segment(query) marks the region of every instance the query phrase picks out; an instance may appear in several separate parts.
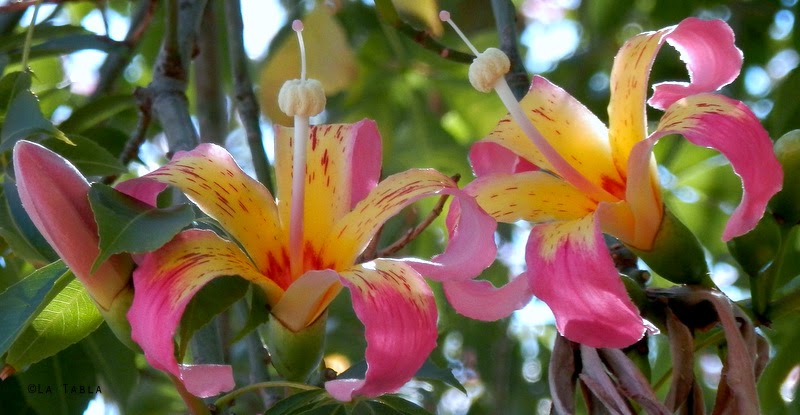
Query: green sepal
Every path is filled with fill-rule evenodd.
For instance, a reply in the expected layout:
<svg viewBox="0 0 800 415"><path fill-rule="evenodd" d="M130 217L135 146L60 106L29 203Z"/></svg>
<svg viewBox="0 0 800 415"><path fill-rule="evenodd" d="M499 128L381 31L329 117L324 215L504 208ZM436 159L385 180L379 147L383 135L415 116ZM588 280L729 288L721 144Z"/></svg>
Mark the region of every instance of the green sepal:
<svg viewBox="0 0 800 415"><path fill-rule="evenodd" d="M696 236L676 217L664 207L664 212L661 225L655 238L653 246L649 251L643 251L629 246L629 248L655 272L665 279L677 284L697 284L713 288L714 284L710 277L703 250Z"/></svg>
<svg viewBox="0 0 800 415"><path fill-rule="evenodd" d="M298 332L294 332L273 316L266 325L258 330L270 353L272 364L280 375L289 381L306 382L314 371L319 367L323 354L325 339L325 331L327 316L327 310L310 325Z"/></svg>
<svg viewBox="0 0 800 415"><path fill-rule="evenodd" d="M786 133L775 142L774 147L775 154L783 169L783 185L782 190L775 195L770 201L768 205L776 217L780 222L790 226L800 223L800 180L796 180L800 172L800 128Z"/></svg>

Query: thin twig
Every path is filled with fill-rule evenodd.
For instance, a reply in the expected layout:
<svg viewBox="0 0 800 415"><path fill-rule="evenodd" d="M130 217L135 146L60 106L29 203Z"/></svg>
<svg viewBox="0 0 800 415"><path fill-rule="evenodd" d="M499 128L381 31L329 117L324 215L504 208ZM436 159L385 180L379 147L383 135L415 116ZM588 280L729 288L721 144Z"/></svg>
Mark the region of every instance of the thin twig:
<svg viewBox="0 0 800 415"><path fill-rule="evenodd" d="M432 38L429 32L416 29L412 27L400 18L393 3L389 0L375 0L375 8L379 17L383 22L392 27L410 39L424 48L434 52L446 59L462 63L470 63L476 58L473 55L450 49Z"/></svg>
<svg viewBox="0 0 800 415"><path fill-rule="evenodd" d="M243 25L240 2L236 0L224 1L228 34L228 47L234 82L236 105L242 125L245 131L257 179L275 194L272 182L270 165L266 155L259 121L260 111L259 105L253 89L252 83L248 68L248 59L245 51L243 39Z"/></svg>
<svg viewBox="0 0 800 415"><path fill-rule="evenodd" d="M420 235L442 212L445 204L449 196L445 194L441 196L432 210L421 223L409 231L399 239L387 247L378 252L377 257L386 257L391 255L403 248ZM460 178L459 174L450 177L457 183Z"/></svg>
<svg viewBox="0 0 800 415"><path fill-rule="evenodd" d="M491 2L497 29L500 40L500 49L504 51L508 57L511 63L510 71L504 76L517 100L521 100L527 92L530 84L530 81L519 52L518 39L516 27L516 20L517 16L516 9L511 0L492 0Z"/></svg>
<svg viewBox="0 0 800 415"><path fill-rule="evenodd" d="M147 95L140 96L143 89L138 87L134 92L138 99L139 103L139 115L136 128L125 144L118 158L122 165L125 166L136 158L138 155L140 147L144 142L146 138L146 133L151 123L152 118L151 103ZM117 174L103 178L102 182L106 184L111 184L118 178Z"/></svg>

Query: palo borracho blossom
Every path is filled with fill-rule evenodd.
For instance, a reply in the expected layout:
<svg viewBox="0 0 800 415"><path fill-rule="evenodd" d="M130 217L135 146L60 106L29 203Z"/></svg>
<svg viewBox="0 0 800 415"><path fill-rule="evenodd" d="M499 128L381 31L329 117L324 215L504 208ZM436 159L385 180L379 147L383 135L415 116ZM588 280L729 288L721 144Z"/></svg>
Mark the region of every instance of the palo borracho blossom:
<svg viewBox="0 0 800 415"><path fill-rule="evenodd" d="M316 323L343 287L349 288L356 314L365 326L367 371L364 379L332 380L325 387L337 399L348 401L354 396L375 396L396 390L415 374L437 343L435 299L423 276L443 279L456 274L476 275L494 260L495 250L491 237L496 225L448 176L431 169L407 170L380 181L381 141L376 124L368 119L352 124L308 126L308 117L321 111L325 101L317 82L303 79L287 82L286 93L281 92L281 107L295 117L295 128L275 127L277 193L274 197L263 185L243 172L225 149L206 143L189 152L178 152L168 164L132 182L139 190L138 199L149 199L164 187L139 186L150 181L177 187L206 214L217 221L225 237L209 230L192 229L182 232L160 249L146 256L134 273L135 296L129 314L133 339L139 343L151 365L182 380L190 392L199 396L211 396L234 387L231 367L218 365L179 365L175 358L173 336L188 301L209 281L222 276L239 275L264 291L272 318L292 332L300 332ZM356 261L384 222L421 197L450 194L459 199L462 215L451 234L447 250L431 260L379 258L362 264Z"/></svg>
<svg viewBox="0 0 800 415"><path fill-rule="evenodd" d="M483 281L456 281L445 283L446 296L462 314L479 319L495 319L511 313L530 292L549 305L555 315L558 330L568 339L596 347L625 347L640 339L645 331L643 321L627 294L607 250L602 233L610 234L637 251L648 252L655 246L665 215L652 148L665 135L680 134L695 145L713 148L723 153L743 183L742 203L733 211L722 236L725 241L750 231L762 216L768 200L781 188L782 170L774 155L769 137L751 110L741 102L714 92L737 78L742 64L742 53L734 44L734 33L724 21L689 18L674 26L637 35L625 42L615 59L610 79L609 127L569 94L542 77L536 76L526 96L517 104L502 76L508 69L506 57L496 48L479 55L469 72L472 83L483 92L496 88L510 112L488 137L474 144L469 155L477 179L465 188L492 217L505 223L525 220L533 224L526 248L527 272L498 290ZM675 47L688 67L690 82L667 82L655 85L652 97L646 102L651 65L664 41ZM664 112L654 130L648 134L646 104ZM488 311L482 306L490 294L500 306Z"/></svg>

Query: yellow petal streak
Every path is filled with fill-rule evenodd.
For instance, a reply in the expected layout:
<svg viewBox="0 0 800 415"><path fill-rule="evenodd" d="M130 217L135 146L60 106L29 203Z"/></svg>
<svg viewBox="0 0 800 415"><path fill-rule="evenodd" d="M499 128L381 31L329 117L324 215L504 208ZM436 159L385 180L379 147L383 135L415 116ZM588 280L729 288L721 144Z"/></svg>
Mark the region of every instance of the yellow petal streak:
<svg viewBox="0 0 800 415"><path fill-rule="evenodd" d="M350 169L354 168L349 161L353 148L349 135L352 124L311 126L307 148L304 209L304 254L305 266L303 270L326 268L332 264L319 262L319 253L336 221L342 217L349 211L351 198L349 181L350 177ZM288 227L291 201L292 156L294 141L292 128L278 127L276 131L276 167L278 183L279 214L284 227Z"/></svg>
<svg viewBox="0 0 800 415"><path fill-rule="evenodd" d="M485 180L480 179L470 185L470 193L476 196L477 203L497 221L510 223L519 220L526 220L537 223L575 219L582 217L596 210L597 203L589 199L582 193L564 181L547 173L538 171L504 175L493 175Z"/></svg>
<svg viewBox="0 0 800 415"><path fill-rule="evenodd" d="M324 245L321 257L323 261L335 262L337 270L351 266L381 225L415 200L421 197L436 194L445 188L456 188L455 183L448 177L432 169L422 169L405 171L386 178L363 200L356 205L354 209L337 222Z"/></svg>
<svg viewBox="0 0 800 415"><path fill-rule="evenodd" d="M219 222L221 226L243 246L253 260L260 271L268 275L267 270L279 268L289 264L276 264L285 258L282 245L282 233L278 219L275 203L270 193L263 185L246 175L223 148L208 146L205 154L196 150L147 175L152 179L173 185L179 188L204 212Z"/></svg>
<svg viewBox="0 0 800 415"><path fill-rule="evenodd" d="M645 109L648 86L649 74L652 62L661 45L663 35L673 28L667 28L657 32L642 33L628 40L616 55L610 78L609 129L610 139L614 159L619 170L623 175L627 176L627 158L633 145L646 137L647 133L647 122Z"/></svg>

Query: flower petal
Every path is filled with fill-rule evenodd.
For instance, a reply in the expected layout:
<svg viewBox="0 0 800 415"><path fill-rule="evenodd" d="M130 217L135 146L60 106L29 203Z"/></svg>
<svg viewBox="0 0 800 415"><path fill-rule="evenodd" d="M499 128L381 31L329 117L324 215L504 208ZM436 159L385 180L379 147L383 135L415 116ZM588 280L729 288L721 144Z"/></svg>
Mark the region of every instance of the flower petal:
<svg viewBox="0 0 800 415"><path fill-rule="evenodd" d="M280 320L286 327L296 333L315 321L326 309L330 303L340 291L342 286L339 282L339 277L337 273L331 270L315 270L308 271L292 283L278 302L271 310L272 315Z"/></svg>
<svg viewBox="0 0 800 415"><path fill-rule="evenodd" d="M512 173L539 170L536 166L516 154L512 151L494 142L481 140L473 144L470 149L469 156L470 162L474 173L477 177L494 173Z"/></svg>
<svg viewBox="0 0 800 415"><path fill-rule="evenodd" d="M349 401L355 396L372 397L395 391L412 378L436 346L437 330L436 326L437 314L434 296L424 279L410 267L401 261L385 260L376 260L340 273L342 283L350 289L355 313L365 326L365 335L368 343L365 355L368 367L364 380L336 380L325 383L326 388L331 395L342 401Z"/></svg>
<svg viewBox="0 0 800 415"><path fill-rule="evenodd" d="M734 33L727 23L721 20L704 20L696 18L687 18L679 23L666 37L666 41L680 52L681 60L686 63L689 74L690 82L665 82L654 85L654 93L648 103L655 108L664 110L679 99L698 93L713 92L730 83L739 75L743 60L743 54L734 44Z"/></svg>
<svg viewBox="0 0 800 415"><path fill-rule="evenodd" d="M231 156L224 148L211 144L202 144L190 152L178 152L168 164L142 177L177 186L204 212L219 222L221 226L243 246L262 273L266 274L284 288L292 282L288 273L288 260L282 243L284 234L281 228L274 199L264 186L244 173Z"/></svg>
<svg viewBox="0 0 800 415"><path fill-rule="evenodd" d="M142 348L148 361L152 366L181 378L191 393L203 397L212 396L233 387L233 378L222 377L209 384L209 379L213 379L209 373L219 373L220 368L195 366L190 370L180 370L174 355L173 335L189 301L205 284L217 277L238 275L259 285L265 290L270 304L276 303L282 293L280 288L256 270L247 257L234 243L222 239L212 232L205 230L188 230L179 234L171 241L158 250L146 255L133 275L135 294L128 316L132 329L131 336ZM191 389L200 384L202 388Z"/></svg>
<svg viewBox="0 0 800 415"><path fill-rule="evenodd" d="M412 169L393 175L380 182L373 191L335 224L322 248L321 261L325 264L330 263L329 268L338 269L348 268L353 263L382 224L407 206L423 197L442 193L446 189L458 189L452 179L432 169Z"/></svg>
<svg viewBox="0 0 800 415"><path fill-rule="evenodd" d="M313 252L319 252L334 223L348 212L374 188L379 180L381 164L381 140L375 121L365 119L357 123L311 126L307 146L305 195L304 238L311 246ZM275 126L276 160L277 184L280 216L285 228L288 228L292 185L293 128Z"/></svg>
<svg viewBox="0 0 800 415"><path fill-rule="evenodd" d="M782 169L774 154L770 138L756 117L748 107L741 102L717 94L698 94L680 100L669 107L660 122L657 130L649 140L655 140L667 134L681 134L688 140L696 145L713 148L721 152L729 161L735 173L742 179L743 193L741 202L731 215L723 233L723 240L727 241L752 229L763 216L768 200L782 188L783 174Z"/></svg>
<svg viewBox="0 0 800 415"><path fill-rule="evenodd" d="M538 171L513 174L495 174L478 178L464 188L467 193L474 195L480 207L496 220L500 222L512 223L522 219L537 223L580 218L594 211L598 204L563 180L548 173Z"/></svg>
<svg viewBox="0 0 800 415"><path fill-rule="evenodd" d="M535 75L529 92L520 102L521 107L538 131L565 160L583 176L615 196L621 197L624 182L620 177L612 161L607 129L603 123L582 104L564 90L541 77ZM517 123L508 116L499 122L495 129L483 142L494 142L507 148L534 165L552 172L556 171L553 167L527 137Z"/></svg>
<svg viewBox="0 0 800 415"><path fill-rule="evenodd" d="M128 255L115 255L101 265L95 273L91 273L92 265L99 252L99 240L96 223L88 199L89 184L74 166L57 154L38 144L20 140L14 147L13 158L18 190L23 206L38 230L79 279L100 307L109 311L115 297L129 284L132 263Z"/></svg>
<svg viewBox="0 0 800 415"><path fill-rule="evenodd" d="M630 345L642 338L645 330L642 319L627 293L605 245L604 240L593 214L580 219L571 221L537 225L532 229L526 250L527 272L534 295L546 303L553 311L559 332L570 340L594 347L607 347L618 348Z"/></svg>
<svg viewBox="0 0 800 415"><path fill-rule="evenodd" d="M435 256L428 261L415 258L407 258L403 261L412 266L418 272L426 277L439 281L467 280L475 277L492 264L496 256L496 248L493 237L497 226L497 222L484 212L473 198L463 191L458 189L445 189L441 192L455 196L447 216L448 242L444 252Z"/></svg>
<svg viewBox="0 0 800 415"><path fill-rule="evenodd" d="M448 301L458 313L470 318L485 321L492 321L509 316L513 312L523 307L531 300L532 295L528 279L524 274L516 277L505 285L498 288L493 286L489 281L481 280L455 281L447 281L443 283L443 288Z"/></svg>

